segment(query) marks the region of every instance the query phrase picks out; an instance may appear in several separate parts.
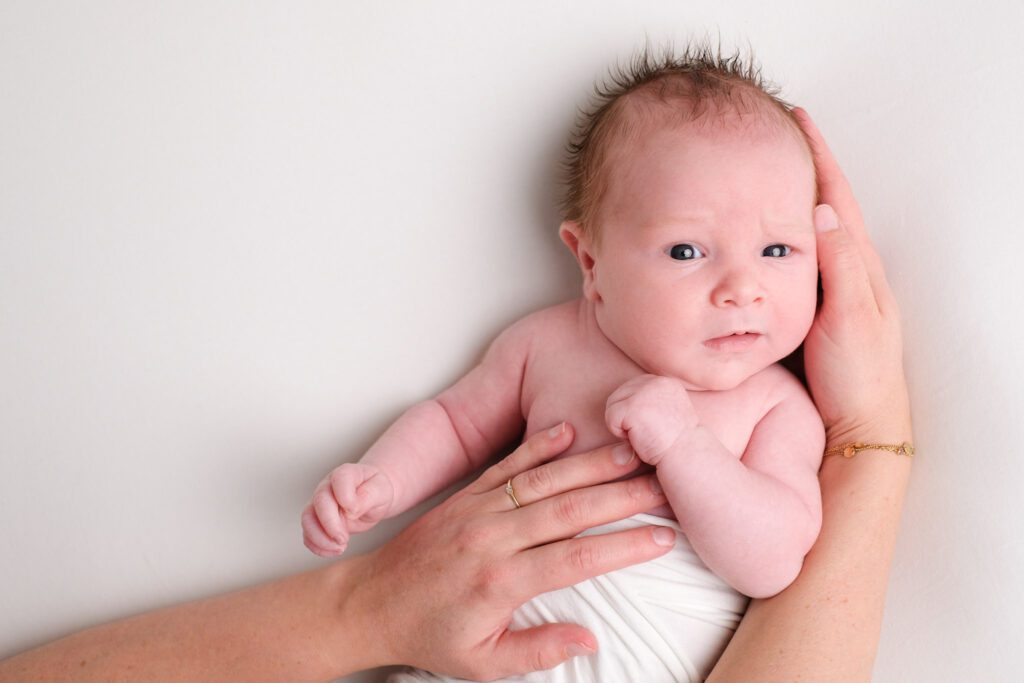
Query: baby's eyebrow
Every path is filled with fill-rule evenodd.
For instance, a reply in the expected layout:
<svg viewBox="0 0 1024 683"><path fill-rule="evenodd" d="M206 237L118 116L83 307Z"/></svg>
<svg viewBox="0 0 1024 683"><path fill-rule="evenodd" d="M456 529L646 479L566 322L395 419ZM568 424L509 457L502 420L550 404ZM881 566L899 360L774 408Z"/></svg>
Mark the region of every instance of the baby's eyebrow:
<svg viewBox="0 0 1024 683"><path fill-rule="evenodd" d="M648 222L641 225L640 228L646 231L658 231L676 229L683 227L688 228L701 227L713 223L713 216L702 217L694 216L692 217L675 217L668 219Z"/></svg>
<svg viewBox="0 0 1024 683"><path fill-rule="evenodd" d="M792 234L802 234L810 232L813 233L813 224L809 222L803 223L784 222L784 223L765 224L766 230L773 233Z"/></svg>
<svg viewBox="0 0 1024 683"><path fill-rule="evenodd" d="M676 229L681 227L691 229L704 227L714 223L714 217L710 215L704 216L692 215L688 216L673 217L669 219L647 223L641 226L642 229L654 231ZM813 225L809 222L778 221L774 222L770 221L763 224L766 233L793 235L813 232Z"/></svg>

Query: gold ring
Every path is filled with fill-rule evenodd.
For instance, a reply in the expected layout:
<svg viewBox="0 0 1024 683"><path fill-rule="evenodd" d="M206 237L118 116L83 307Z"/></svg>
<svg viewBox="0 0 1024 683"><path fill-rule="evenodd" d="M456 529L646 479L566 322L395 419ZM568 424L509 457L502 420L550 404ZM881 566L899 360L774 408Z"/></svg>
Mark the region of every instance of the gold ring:
<svg viewBox="0 0 1024 683"><path fill-rule="evenodd" d="M515 505L517 509L518 508L522 507L515 495L514 490L512 484L512 479L510 478L507 483L504 491L508 494Z"/></svg>

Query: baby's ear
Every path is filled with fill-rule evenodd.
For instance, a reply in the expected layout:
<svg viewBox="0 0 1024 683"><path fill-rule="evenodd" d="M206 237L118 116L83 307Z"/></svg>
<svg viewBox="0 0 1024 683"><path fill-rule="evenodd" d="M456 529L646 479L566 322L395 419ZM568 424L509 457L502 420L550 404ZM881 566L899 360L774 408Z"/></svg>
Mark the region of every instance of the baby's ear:
<svg viewBox="0 0 1024 683"><path fill-rule="evenodd" d="M579 224L573 221L565 221L560 225L559 236L573 254L580 266L583 277L583 293L586 298L596 302L601 300L596 283L596 262L594 256L594 251L590 234L584 234Z"/></svg>

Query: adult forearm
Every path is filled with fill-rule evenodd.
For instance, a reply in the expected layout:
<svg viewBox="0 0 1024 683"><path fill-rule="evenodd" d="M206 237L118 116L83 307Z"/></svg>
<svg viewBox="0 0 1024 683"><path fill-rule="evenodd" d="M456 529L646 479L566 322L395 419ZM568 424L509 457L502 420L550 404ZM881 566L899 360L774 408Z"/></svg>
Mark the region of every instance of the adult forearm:
<svg viewBox="0 0 1024 683"><path fill-rule="evenodd" d="M807 556L796 581L776 597L752 602L740 626L712 674L710 681L870 681L880 633L887 582L912 460L908 457L887 452L863 451L850 460L835 455L825 459L819 475L822 490L823 524L820 536ZM844 436L842 440L882 443L912 442L910 419L897 417L882 425ZM828 447L839 445L836 438Z"/></svg>
<svg viewBox="0 0 1024 683"><path fill-rule="evenodd" d="M193 602L94 627L28 651L0 663L0 681L91 681L134 680L185 681L210 680L325 681L351 671L380 664L373 660L373 647L357 640L362 631L356 624L346 627L344 602L338 597L350 594L350 585L358 581L359 558L215 598Z"/></svg>
<svg viewBox="0 0 1024 683"><path fill-rule="evenodd" d="M818 530L816 511L809 510L795 491L772 477L747 467L706 428L700 426L691 439L681 446L678 452L664 458L657 466L659 480L689 542L707 566L732 586L745 594L757 597L773 595L789 584L799 572L801 561L813 542Z"/></svg>

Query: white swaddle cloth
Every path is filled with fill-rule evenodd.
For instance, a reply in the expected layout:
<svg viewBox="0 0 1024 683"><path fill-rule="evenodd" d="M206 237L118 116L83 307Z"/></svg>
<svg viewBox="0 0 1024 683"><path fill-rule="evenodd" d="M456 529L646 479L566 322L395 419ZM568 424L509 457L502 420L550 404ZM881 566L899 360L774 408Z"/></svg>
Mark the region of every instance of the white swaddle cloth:
<svg viewBox="0 0 1024 683"><path fill-rule="evenodd" d="M739 624L749 600L710 571L692 549L676 521L642 513L631 518L586 530L580 536L628 529L650 524L667 526L681 533L672 551L659 558L593 578L564 589L540 595L518 609L513 616L511 629L519 629L554 622L580 623L594 633L600 646L596 654L572 658L553 669L501 680L512 681L568 683L621 683L639 681L646 683L704 681ZM411 669L388 676L387 683L458 681L462 679L440 676L422 670Z"/></svg>

